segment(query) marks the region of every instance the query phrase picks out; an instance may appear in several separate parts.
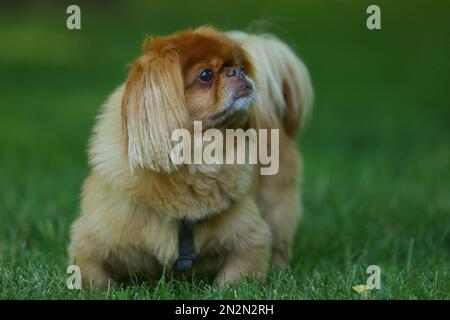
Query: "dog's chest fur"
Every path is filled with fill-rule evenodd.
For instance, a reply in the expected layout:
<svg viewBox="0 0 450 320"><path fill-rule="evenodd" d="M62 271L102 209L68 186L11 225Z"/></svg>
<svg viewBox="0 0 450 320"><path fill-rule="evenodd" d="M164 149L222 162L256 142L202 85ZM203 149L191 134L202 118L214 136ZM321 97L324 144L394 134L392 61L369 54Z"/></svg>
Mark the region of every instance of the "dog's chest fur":
<svg viewBox="0 0 450 320"><path fill-rule="evenodd" d="M189 165L173 173L161 175L153 172L142 172L134 182L132 190L134 196L160 214L179 219L200 220L207 218L227 210L230 206L250 192L252 180L254 173L254 166L248 165Z"/></svg>

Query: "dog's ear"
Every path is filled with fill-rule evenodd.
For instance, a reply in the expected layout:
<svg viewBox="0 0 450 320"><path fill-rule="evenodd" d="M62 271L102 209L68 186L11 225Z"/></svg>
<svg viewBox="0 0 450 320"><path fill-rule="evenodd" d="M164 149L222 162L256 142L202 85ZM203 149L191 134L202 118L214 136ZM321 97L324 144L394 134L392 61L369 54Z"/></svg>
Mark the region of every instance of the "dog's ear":
<svg viewBox="0 0 450 320"><path fill-rule="evenodd" d="M122 104L122 117L128 156L131 169L146 168L156 171L169 172L176 168L170 157L172 145L170 138L173 130L186 127L188 120L188 115L184 103L184 85L179 56L174 47L164 47L164 39L147 40L144 44L144 53L132 66L126 84Z"/></svg>

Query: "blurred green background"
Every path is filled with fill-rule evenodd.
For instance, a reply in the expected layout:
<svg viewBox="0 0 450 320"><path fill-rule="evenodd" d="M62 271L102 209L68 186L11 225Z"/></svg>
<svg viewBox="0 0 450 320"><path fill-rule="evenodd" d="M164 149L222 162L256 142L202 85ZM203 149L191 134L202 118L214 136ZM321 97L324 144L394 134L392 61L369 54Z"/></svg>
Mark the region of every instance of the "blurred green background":
<svg viewBox="0 0 450 320"><path fill-rule="evenodd" d="M1 2L0 10L0 298L234 298L305 299L450 298L450 85L450 3L446 1L294 1L272 0L232 1L158 1L45 1ZM224 30L235 29L274 33L292 46L310 68L316 97L312 120L300 138L300 145L305 161L305 178L303 188L305 214L297 236L292 267L289 271L272 270L269 284L245 283L235 288L222 289L202 283L159 283L155 288L142 284L122 288L117 286L106 292L87 290L72 292L65 287L66 249L69 239L69 226L78 214L80 186L88 173L86 154L87 141L100 106L115 87L125 80L128 64L138 55L145 34L165 34L209 23ZM382 272L382 288L361 296L351 290L352 285L366 283L366 267L371 264L380 265ZM370 3L381 6L382 30L372 31L366 28L366 8ZM68 4L78 4L81 8L81 30L69 31L66 26Z"/></svg>

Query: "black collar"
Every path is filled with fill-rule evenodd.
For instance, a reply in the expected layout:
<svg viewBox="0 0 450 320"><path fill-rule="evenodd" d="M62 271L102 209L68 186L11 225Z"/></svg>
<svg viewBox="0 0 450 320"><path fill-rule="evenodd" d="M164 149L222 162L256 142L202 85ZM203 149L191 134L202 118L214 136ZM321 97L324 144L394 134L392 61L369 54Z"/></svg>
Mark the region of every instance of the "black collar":
<svg viewBox="0 0 450 320"><path fill-rule="evenodd" d="M173 266L173 270L177 272L185 272L191 269L193 264L195 247L194 242L194 236L193 232L194 222L183 219L178 223L178 258Z"/></svg>

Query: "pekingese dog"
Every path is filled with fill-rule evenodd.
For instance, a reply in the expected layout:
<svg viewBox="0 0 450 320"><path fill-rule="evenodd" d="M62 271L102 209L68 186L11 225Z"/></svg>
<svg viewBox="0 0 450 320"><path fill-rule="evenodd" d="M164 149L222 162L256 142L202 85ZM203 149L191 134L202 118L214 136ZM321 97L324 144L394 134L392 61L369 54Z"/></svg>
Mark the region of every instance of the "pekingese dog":
<svg viewBox="0 0 450 320"><path fill-rule="evenodd" d="M287 266L291 255L293 239L301 212L300 194L301 158L296 143L298 132L311 109L312 91L308 72L304 65L287 45L269 35L252 35L241 32L222 33L208 26L166 36L147 38L144 43L142 55L133 62L125 84L116 89L103 107L90 141L89 158L92 172L83 185L80 217L71 225L70 262L80 267L84 282L99 287L108 286L110 281L123 281L137 275L149 280L158 279L165 270L174 270L183 274L213 277L221 286L248 277L266 278L269 265ZM214 128L222 131L232 128L279 129L279 171L276 175L259 176L257 165L247 164L176 164L171 157L171 133L178 128L192 129L193 121L201 121L203 129Z"/></svg>

